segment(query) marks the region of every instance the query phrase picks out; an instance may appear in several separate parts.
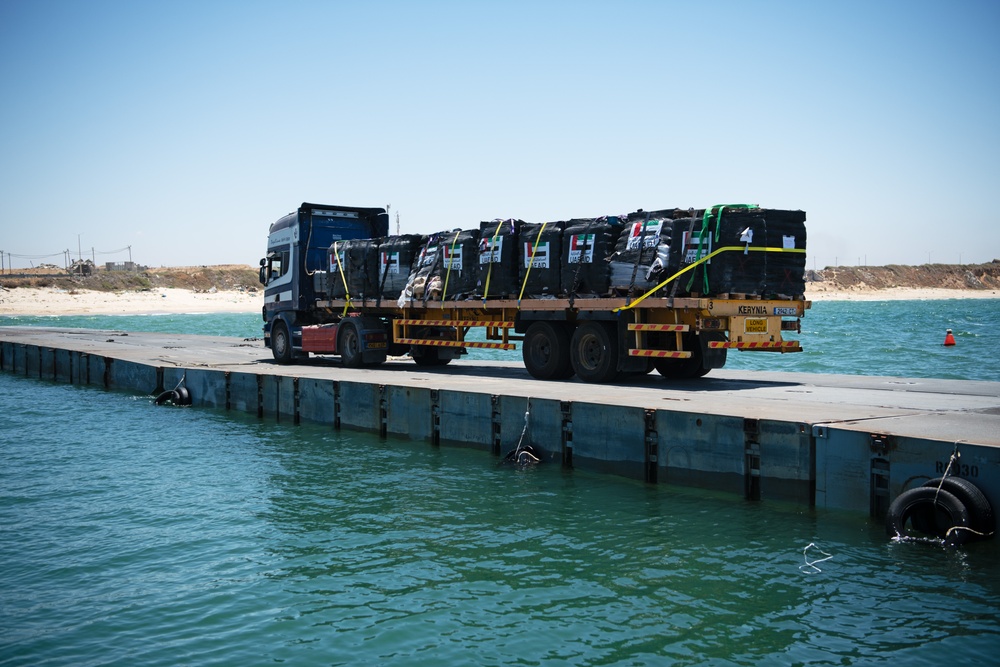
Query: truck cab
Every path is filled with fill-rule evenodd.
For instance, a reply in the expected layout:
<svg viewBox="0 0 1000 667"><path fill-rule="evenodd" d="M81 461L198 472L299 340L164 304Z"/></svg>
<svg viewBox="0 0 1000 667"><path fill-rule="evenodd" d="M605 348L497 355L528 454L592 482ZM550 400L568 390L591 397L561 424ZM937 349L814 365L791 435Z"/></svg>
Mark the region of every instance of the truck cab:
<svg viewBox="0 0 1000 667"><path fill-rule="evenodd" d="M335 242L343 240L384 237L388 234L389 219L385 208L351 207L303 203L296 210L284 216L271 225L268 236L267 253L260 261L260 281L264 287L263 321L265 346L271 348L276 360L286 364L302 354L302 326L321 324L314 306L323 289L323 281L313 278L318 274L323 276L330 267L329 249Z"/></svg>

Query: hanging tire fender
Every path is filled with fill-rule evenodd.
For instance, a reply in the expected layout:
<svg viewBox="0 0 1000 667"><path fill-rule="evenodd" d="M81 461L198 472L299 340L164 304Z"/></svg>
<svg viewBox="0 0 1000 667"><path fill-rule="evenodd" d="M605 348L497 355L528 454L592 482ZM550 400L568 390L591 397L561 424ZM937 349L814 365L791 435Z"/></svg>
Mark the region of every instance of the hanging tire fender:
<svg viewBox="0 0 1000 667"><path fill-rule="evenodd" d="M163 392L156 397L154 401L154 405L162 405L167 402L171 402L176 404L178 399L176 391L172 390L168 390Z"/></svg>
<svg viewBox="0 0 1000 667"><path fill-rule="evenodd" d="M969 513L965 506L956 496L942 489L921 486L904 491L891 502L886 515L886 532L891 537L908 537L907 523L918 517L923 530L942 538L950 544L961 544L971 536L969 529L970 525Z"/></svg>
<svg viewBox="0 0 1000 667"><path fill-rule="evenodd" d="M952 494L961 501L969 513L971 529L975 531L975 537L983 539L992 537L995 532L995 516L989 501L979 488L972 482L963 478L950 476L931 480L921 485L924 487L939 488Z"/></svg>

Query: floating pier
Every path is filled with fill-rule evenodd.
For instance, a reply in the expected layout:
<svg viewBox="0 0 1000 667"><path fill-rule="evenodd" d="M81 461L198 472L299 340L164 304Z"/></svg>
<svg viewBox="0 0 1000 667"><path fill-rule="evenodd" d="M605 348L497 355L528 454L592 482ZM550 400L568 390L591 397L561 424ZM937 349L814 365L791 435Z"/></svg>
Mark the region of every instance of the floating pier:
<svg viewBox="0 0 1000 667"><path fill-rule="evenodd" d="M995 508L1000 504L1000 383L991 382L716 370L709 377L688 381L667 381L653 373L608 385L533 380L519 363L463 360L441 368L421 368L408 360L390 361L376 368L347 369L334 359L313 358L295 366L278 366L259 340L157 333L3 326L0 330L0 369L44 380L154 395L181 385L188 389L192 405L244 412L279 421L310 422L444 445L476 447L501 457L518 445L529 412L528 438L546 460L572 468L615 474L652 483L668 483L720 490L748 499L790 501L807 506L865 512L880 518L896 495L946 473L972 480Z"/></svg>

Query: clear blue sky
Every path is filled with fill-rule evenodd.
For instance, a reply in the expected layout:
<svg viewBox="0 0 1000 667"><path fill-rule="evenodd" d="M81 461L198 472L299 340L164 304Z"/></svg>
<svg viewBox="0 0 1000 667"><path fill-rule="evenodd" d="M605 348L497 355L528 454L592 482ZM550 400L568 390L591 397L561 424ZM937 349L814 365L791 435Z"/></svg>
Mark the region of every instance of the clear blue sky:
<svg viewBox="0 0 1000 667"><path fill-rule="evenodd" d="M302 202L393 207L404 233L469 227L501 216L543 221L666 207L742 203L807 211L809 266L984 262L1000 257L1000 208L993 202L1000 180L1000 1L698 2L485 2L0 0L0 250L33 258L14 258L15 267L45 261L62 264L62 250L107 252L130 246L133 260L151 266L258 262L269 224ZM121 253L96 256L99 263L129 259Z"/></svg>

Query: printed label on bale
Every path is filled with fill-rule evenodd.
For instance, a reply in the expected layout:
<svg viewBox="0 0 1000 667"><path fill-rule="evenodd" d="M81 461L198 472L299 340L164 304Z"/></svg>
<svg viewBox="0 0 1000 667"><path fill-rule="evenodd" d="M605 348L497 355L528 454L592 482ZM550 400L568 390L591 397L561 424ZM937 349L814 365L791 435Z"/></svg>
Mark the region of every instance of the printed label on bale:
<svg viewBox="0 0 1000 667"><path fill-rule="evenodd" d="M502 254L503 236L481 238L479 252L479 264L485 264L500 263Z"/></svg>
<svg viewBox="0 0 1000 667"><path fill-rule="evenodd" d="M399 274L400 270L399 261L399 252L389 254L383 251L379 254L381 255L380 264L380 273Z"/></svg>
<svg viewBox="0 0 1000 667"><path fill-rule="evenodd" d="M700 230L696 231L684 232L682 238L682 246L684 253L683 263L690 264L711 253L712 237L710 232L705 235L704 243L700 240L702 239Z"/></svg>
<svg viewBox="0 0 1000 667"><path fill-rule="evenodd" d="M570 237L570 248L568 258L568 263L572 264L579 263L592 263L594 250L595 234L577 234Z"/></svg>
<svg viewBox="0 0 1000 667"><path fill-rule="evenodd" d="M445 246L442 248L443 252L443 262L444 268L458 271L462 270L462 246L456 246L453 248L449 246Z"/></svg>
<svg viewBox="0 0 1000 667"><path fill-rule="evenodd" d="M525 268L549 268L549 242L541 243L536 248L532 242L525 242L524 247L524 264Z"/></svg>
<svg viewBox="0 0 1000 667"><path fill-rule="evenodd" d="M635 250L639 248L641 242L643 249L658 246L663 220L651 220L646 221L637 222L631 225L626 246L626 250Z"/></svg>

